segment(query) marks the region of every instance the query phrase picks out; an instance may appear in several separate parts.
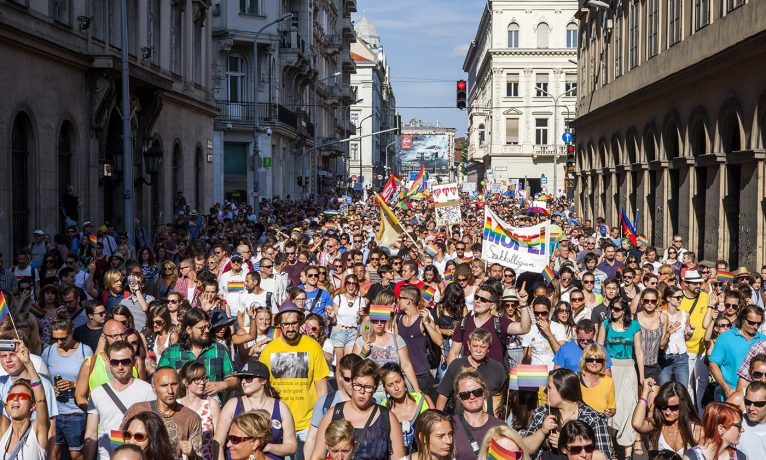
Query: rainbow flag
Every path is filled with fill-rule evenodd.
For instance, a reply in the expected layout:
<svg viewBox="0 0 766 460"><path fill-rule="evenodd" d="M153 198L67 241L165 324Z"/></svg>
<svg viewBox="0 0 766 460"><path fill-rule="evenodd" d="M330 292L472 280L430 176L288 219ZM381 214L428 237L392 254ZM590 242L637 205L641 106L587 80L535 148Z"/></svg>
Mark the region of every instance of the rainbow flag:
<svg viewBox="0 0 766 460"><path fill-rule="evenodd" d="M401 201L397 203L396 207L400 209L407 210L411 209L412 208L412 204L408 202L404 201Z"/></svg>
<svg viewBox="0 0 766 460"><path fill-rule="evenodd" d="M4 293L0 290L0 322L1 322L8 316L10 312L9 309Z"/></svg>
<svg viewBox="0 0 766 460"><path fill-rule="evenodd" d="M421 291L421 296L426 303L430 303L433 301L436 291L436 289L430 286L426 285Z"/></svg>
<svg viewBox="0 0 766 460"><path fill-rule="evenodd" d="M270 327L270 328L267 334L270 339L274 340L277 338L281 337L282 333L281 328L277 327Z"/></svg>
<svg viewBox="0 0 766 460"><path fill-rule="evenodd" d="M639 247L644 247L644 248L649 246L649 242L648 238L642 235L637 237L637 242Z"/></svg>
<svg viewBox="0 0 766 460"><path fill-rule="evenodd" d="M323 232L326 233L332 232L336 232L338 231L338 227L335 225L331 223L325 223L323 226Z"/></svg>
<svg viewBox="0 0 766 460"><path fill-rule="evenodd" d="M638 245L637 239L638 235L636 230L633 224L625 213L624 208L620 208L620 219L623 235L628 238L633 245L637 247Z"/></svg>
<svg viewBox="0 0 766 460"><path fill-rule="evenodd" d="M509 389L520 391L518 390L534 391L542 387L547 387L547 381L549 374L547 365L518 365L510 370L509 381Z"/></svg>
<svg viewBox="0 0 766 460"><path fill-rule="evenodd" d="M387 321L391 319L391 308L385 305L371 305L370 310L369 317L370 321Z"/></svg>
<svg viewBox="0 0 766 460"><path fill-rule="evenodd" d="M444 279L444 281L453 281L454 277L454 270L446 270L443 277Z"/></svg>
<svg viewBox="0 0 766 460"><path fill-rule="evenodd" d="M546 266L542 273L541 273L546 282L546 283L550 284L555 277L555 273L553 269L549 264L548 266Z"/></svg>
<svg viewBox="0 0 766 460"><path fill-rule="evenodd" d="M420 171L407 191L404 196L404 198L410 197L417 194L425 191L425 165L421 165Z"/></svg>
<svg viewBox="0 0 766 460"><path fill-rule="evenodd" d="M97 244L98 240L96 235L94 234L90 234L88 237L89 241L91 246L95 247Z"/></svg>
<svg viewBox="0 0 766 460"><path fill-rule="evenodd" d="M113 449L121 445L125 444L124 433L120 430L110 430L110 442Z"/></svg>
<svg viewBox="0 0 766 460"><path fill-rule="evenodd" d="M734 276L732 272L722 271L718 271L716 277L716 281L720 283L727 284L731 284L734 280Z"/></svg>
<svg viewBox="0 0 766 460"><path fill-rule="evenodd" d="M238 293L243 291L244 289L244 282L242 281L231 281L227 283L227 292L230 293Z"/></svg>
<svg viewBox="0 0 766 460"><path fill-rule="evenodd" d="M438 249L433 243L429 243L431 244L426 245L424 249L425 253L431 256L431 257L435 257L438 253Z"/></svg>
<svg viewBox="0 0 766 460"><path fill-rule="evenodd" d="M509 450L502 446L493 438L490 442L486 458L488 460L520 460L523 455L523 451L513 451Z"/></svg>
<svg viewBox="0 0 766 460"><path fill-rule="evenodd" d="M41 307L35 304L33 304L29 307L29 311L33 313L37 318L44 318L46 315L46 311Z"/></svg>

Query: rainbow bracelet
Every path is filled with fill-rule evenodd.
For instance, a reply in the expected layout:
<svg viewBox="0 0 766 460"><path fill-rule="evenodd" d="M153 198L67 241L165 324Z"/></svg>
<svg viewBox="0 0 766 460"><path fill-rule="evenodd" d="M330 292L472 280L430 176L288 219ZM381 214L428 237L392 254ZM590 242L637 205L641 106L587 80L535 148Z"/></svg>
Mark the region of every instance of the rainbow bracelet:
<svg viewBox="0 0 766 460"><path fill-rule="evenodd" d="M35 381L31 381L30 383L30 387L33 388L41 385L42 383L42 381L41 380L37 380Z"/></svg>

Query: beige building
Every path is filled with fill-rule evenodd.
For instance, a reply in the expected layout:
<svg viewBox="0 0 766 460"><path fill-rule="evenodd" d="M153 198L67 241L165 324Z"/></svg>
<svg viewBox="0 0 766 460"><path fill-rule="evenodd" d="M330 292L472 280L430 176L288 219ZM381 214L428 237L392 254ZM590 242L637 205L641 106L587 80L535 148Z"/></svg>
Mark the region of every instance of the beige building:
<svg viewBox="0 0 766 460"><path fill-rule="evenodd" d="M350 130L348 107L354 98L349 79L355 68L348 49L355 36L349 15L356 10L356 0L244 0L240 1L220 1L213 19L214 60L215 64L214 89L216 103L220 111L215 120L215 154L214 196L216 200L228 199L253 203L256 198L285 197L296 199L328 191L336 185L338 159L347 151L343 144L333 144L324 149L319 147L339 139ZM269 25L288 12L292 17ZM255 76L254 54L258 60ZM257 53L252 49L257 38Z"/></svg>
<svg viewBox="0 0 766 460"><path fill-rule="evenodd" d="M38 227L51 234L62 231L58 204L68 184L72 185L81 202L79 224L88 219L98 224L108 219L119 229L123 228L123 203L121 117L119 111L121 50L119 0L7 0L0 3L0 105L0 229L0 249L6 254L27 244ZM182 191L192 208L204 209L211 204L212 119L216 111L209 90L211 0L128 0L128 38L135 184L134 191L135 215L148 231L172 218L174 197ZM147 174L146 153L162 155L157 176ZM13 258L6 257L6 267Z"/></svg>
<svg viewBox="0 0 766 460"><path fill-rule="evenodd" d="M684 236L686 246L702 259L726 259L733 267L744 266L756 271L766 260L763 239L766 223L764 169L766 138L766 79L763 75L766 59L766 1L755 0L631 0L600 2L580 1L580 32L579 75L576 129L577 157L576 177L578 206L586 217L602 216L615 224L621 206L632 216L639 210L638 228L657 246L668 246L674 233Z"/></svg>
<svg viewBox="0 0 766 460"><path fill-rule="evenodd" d="M577 2L572 0L489 0L485 7L474 39L470 45L462 68L468 75L467 107L469 120L468 181L477 183L483 180L507 183L512 180L524 181L531 192L562 190L564 182L564 149L561 138L568 120L573 119L577 85L576 65L572 62L577 56ZM554 152L557 144L559 153L556 185L554 187Z"/></svg>

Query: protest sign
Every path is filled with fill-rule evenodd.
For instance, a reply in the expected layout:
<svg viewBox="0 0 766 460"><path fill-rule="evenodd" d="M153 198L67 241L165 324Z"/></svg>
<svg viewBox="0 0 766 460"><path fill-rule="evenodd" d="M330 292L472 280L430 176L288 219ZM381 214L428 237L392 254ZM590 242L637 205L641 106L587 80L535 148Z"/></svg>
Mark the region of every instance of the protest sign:
<svg viewBox="0 0 766 460"><path fill-rule="evenodd" d="M525 272L533 272L540 273L549 262L551 252L554 245L549 244L551 222L547 221L530 227L513 227L502 220L487 206L485 206L485 221L483 230L482 259L492 263L497 263L512 268L519 274Z"/></svg>

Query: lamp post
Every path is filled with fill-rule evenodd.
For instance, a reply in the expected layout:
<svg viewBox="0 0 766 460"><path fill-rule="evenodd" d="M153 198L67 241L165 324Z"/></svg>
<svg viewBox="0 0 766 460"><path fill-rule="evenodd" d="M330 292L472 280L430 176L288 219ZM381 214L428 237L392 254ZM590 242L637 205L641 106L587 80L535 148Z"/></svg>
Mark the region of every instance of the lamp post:
<svg viewBox="0 0 766 460"><path fill-rule="evenodd" d="M134 212L133 195L134 191L133 178L133 152L132 148L133 138L130 123L131 117L129 79L128 40L128 25L126 0L120 0L121 19L120 23L121 33L121 101L123 159L123 217L125 230L129 242L135 244L134 235Z"/></svg>
<svg viewBox="0 0 766 460"><path fill-rule="evenodd" d="M316 94L317 86L318 83L335 78L341 75L341 72L335 72L334 74L314 81L313 99L314 127L314 134L313 145L317 146L318 134L318 110ZM309 164L309 171L311 175L311 182L314 188L313 192L315 197L318 197L318 185L317 174L312 167L313 162L311 157L306 157ZM318 160L317 162L317 170L318 168Z"/></svg>
<svg viewBox="0 0 766 460"><path fill-rule="evenodd" d="M248 181L248 196L252 204L255 216L259 217L260 212L259 205L259 197L253 196L256 190L255 185L255 175L260 174L259 167L260 160L259 137L258 89L258 39L262 32L270 26L288 19L292 18L292 13L285 13L274 20L267 23L256 32L253 42L253 142L253 155L250 164L253 170ZM256 184L260 185L260 177ZM252 180L252 185L249 180Z"/></svg>
<svg viewBox="0 0 766 460"><path fill-rule="evenodd" d="M554 100L554 124L553 128L554 134L554 143L553 166L554 170L553 179L553 193L554 199L557 198L557 174L558 144L558 122L557 124L558 116L558 102L559 98L566 95L572 91L576 90L578 88L571 88L563 93L559 94L558 96L554 96L537 86L536 90L550 97Z"/></svg>
<svg viewBox="0 0 766 460"><path fill-rule="evenodd" d="M363 156L362 142L360 139L359 144L359 181L361 182L363 178L362 168L363 164L362 158ZM361 120L357 126L358 136L361 137L362 135L362 125L365 120L371 118L374 114L374 112L369 115Z"/></svg>

